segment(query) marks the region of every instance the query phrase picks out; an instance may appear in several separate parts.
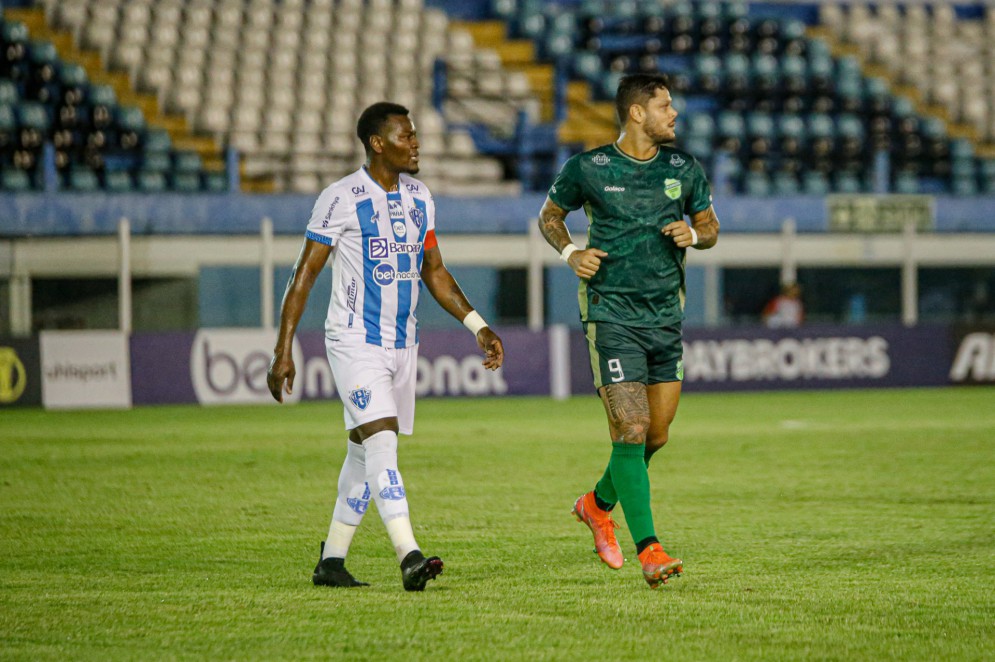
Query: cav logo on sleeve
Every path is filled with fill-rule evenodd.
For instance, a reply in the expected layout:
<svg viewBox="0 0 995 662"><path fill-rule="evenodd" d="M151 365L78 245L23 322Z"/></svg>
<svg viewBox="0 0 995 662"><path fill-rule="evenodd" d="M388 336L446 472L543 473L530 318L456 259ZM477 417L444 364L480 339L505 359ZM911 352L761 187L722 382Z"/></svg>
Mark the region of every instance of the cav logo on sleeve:
<svg viewBox="0 0 995 662"><path fill-rule="evenodd" d="M681 197L682 189L680 180L667 178L664 182L665 195L672 200L677 200Z"/></svg>
<svg viewBox="0 0 995 662"><path fill-rule="evenodd" d="M369 240L369 255L371 259L388 259L389 255L388 241L386 238L372 237Z"/></svg>

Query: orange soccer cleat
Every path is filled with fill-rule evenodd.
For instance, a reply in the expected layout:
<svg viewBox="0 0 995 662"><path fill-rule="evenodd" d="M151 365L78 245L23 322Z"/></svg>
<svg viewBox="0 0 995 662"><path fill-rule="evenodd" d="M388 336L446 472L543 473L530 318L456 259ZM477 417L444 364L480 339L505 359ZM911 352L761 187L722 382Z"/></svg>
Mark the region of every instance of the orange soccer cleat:
<svg viewBox="0 0 995 662"><path fill-rule="evenodd" d="M659 543L653 543L643 550L639 555L644 577L651 588L656 588L667 581L672 576L680 576L683 569L682 561L671 557L665 552Z"/></svg>
<svg viewBox="0 0 995 662"><path fill-rule="evenodd" d="M595 550L602 561L612 569L618 569L622 567L624 558L614 531L618 526L612 518L610 512L602 510L596 505L593 490L578 498L572 511L577 520L586 523L594 535Z"/></svg>

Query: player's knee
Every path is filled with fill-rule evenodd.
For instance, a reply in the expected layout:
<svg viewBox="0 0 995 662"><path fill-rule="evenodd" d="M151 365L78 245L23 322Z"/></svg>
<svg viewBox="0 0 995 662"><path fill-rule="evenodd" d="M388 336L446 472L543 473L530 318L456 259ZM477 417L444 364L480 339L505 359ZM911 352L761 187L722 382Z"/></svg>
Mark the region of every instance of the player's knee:
<svg viewBox="0 0 995 662"><path fill-rule="evenodd" d="M631 422L626 421L618 427L620 433L620 437L617 441L623 443L641 445L646 443L646 438L647 426L640 422L635 421Z"/></svg>
<svg viewBox="0 0 995 662"><path fill-rule="evenodd" d="M654 453L663 447L668 441L668 435L664 434L665 435L658 435L647 437L645 444L648 452Z"/></svg>
<svg viewBox="0 0 995 662"><path fill-rule="evenodd" d="M353 440L352 432L355 432L359 441L363 442L370 437L384 431L390 431L396 434L399 429L397 417L388 417L362 424L350 432L350 439Z"/></svg>

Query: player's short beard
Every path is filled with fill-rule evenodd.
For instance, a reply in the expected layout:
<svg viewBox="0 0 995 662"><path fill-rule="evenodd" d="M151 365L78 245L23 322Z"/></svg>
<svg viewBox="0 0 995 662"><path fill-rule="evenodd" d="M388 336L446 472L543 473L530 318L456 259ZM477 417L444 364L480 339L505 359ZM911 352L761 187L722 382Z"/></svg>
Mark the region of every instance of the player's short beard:
<svg viewBox="0 0 995 662"><path fill-rule="evenodd" d="M660 130L660 125L654 120L647 123L645 127L645 133L656 145L661 145L675 141L675 135L667 135L666 126L662 126L664 130Z"/></svg>

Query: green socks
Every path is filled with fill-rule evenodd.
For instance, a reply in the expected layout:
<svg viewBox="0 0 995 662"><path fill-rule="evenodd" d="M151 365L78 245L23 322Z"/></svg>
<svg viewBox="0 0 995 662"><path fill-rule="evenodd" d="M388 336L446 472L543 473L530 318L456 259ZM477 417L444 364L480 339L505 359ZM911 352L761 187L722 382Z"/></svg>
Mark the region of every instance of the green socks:
<svg viewBox="0 0 995 662"><path fill-rule="evenodd" d="M611 486L622 506L627 524L633 539L637 544L649 538L655 538L655 531L652 518L649 481L644 453L645 445L618 443L613 442L611 458L605 475L597 485L595 494L607 501L601 487Z"/></svg>
<svg viewBox="0 0 995 662"><path fill-rule="evenodd" d="M595 498L599 507L603 510L610 511L618 502L618 495L612 480L611 465L609 462L602 477L596 485L595 490ZM652 455L647 448L644 452L644 459L647 469Z"/></svg>

